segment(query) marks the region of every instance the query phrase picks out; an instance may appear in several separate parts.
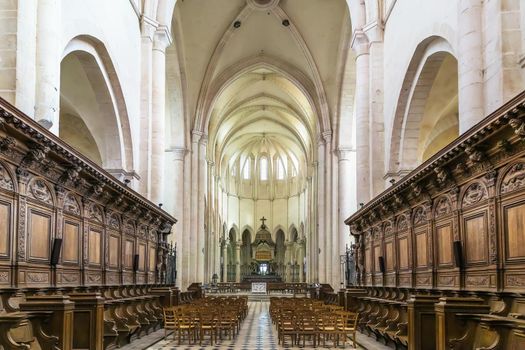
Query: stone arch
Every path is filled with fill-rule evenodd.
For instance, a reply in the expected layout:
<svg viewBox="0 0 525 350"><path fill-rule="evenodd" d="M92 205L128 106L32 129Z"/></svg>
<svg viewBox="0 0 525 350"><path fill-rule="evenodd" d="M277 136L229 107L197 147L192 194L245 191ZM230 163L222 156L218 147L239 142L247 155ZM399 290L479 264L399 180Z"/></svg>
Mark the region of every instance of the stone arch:
<svg viewBox="0 0 525 350"><path fill-rule="evenodd" d="M233 237L233 243L237 242L237 241L239 238L239 232L240 232L237 226L238 225L232 224L232 226L228 232L228 238L226 239L230 239L230 242Z"/></svg>
<svg viewBox="0 0 525 350"><path fill-rule="evenodd" d="M101 41L91 36L81 35L72 39L66 46L63 53L61 65L60 124L59 136L84 153L88 153L88 157L108 170L115 175L122 174L133 169L133 150L130 124L126 104L117 73L109 53ZM78 135L80 131L88 136Z"/></svg>
<svg viewBox="0 0 525 350"><path fill-rule="evenodd" d="M459 135L459 130L457 94L458 89L457 80L457 62L450 43L442 37L433 36L424 40L417 46L407 69L398 99L397 107L392 121L389 150L390 157L388 163L389 173L394 176L401 177L416 167L441 147L441 142L448 143ZM435 110L441 113L438 118L430 117ZM435 123L427 127L427 125L431 120Z"/></svg>
<svg viewBox="0 0 525 350"><path fill-rule="evenodd" d="M299 237L299 234L297 229L295 226L295 224L291 224L289 230L289 240L290 242L294 242L298 241Z"/></svg>
<svg viewBox="0 0 525 350"><path fill-rule="evenodd" d="M274 227L272 235L273 241L276 242L277 236L277 234L279 231L286 232L286 230L283 226L279 224ZM286 239L286 236L285 237Z"/></svg>
<svg viewBox="0 0 525 350"><path fill-rule="evenodd" d="M316 119L320 134L325 131L330 131L330 120L327 105L323 104L319 104L320 99L317 93L315 84L303 73L293 66L274 57L266 55L256 55L258 56L248 57L232 65L219 74L211 83L204 96L199 99L199 103L196 115L194 130L205 133L208 129L213 107L217 99L228 86L237 79L246 73L258 69L268 69L278 73L294 84L304 95L308 101L312 109L317 115Z"/></svg>

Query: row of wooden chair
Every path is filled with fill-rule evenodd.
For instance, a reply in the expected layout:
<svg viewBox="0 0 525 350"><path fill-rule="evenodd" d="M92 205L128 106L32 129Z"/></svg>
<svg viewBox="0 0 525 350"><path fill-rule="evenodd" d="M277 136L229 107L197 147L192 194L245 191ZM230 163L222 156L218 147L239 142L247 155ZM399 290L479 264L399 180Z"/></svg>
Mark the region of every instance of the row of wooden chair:
<svg viewBox="0 0 525 350"><path fill-rule="evenodd" d="M343 307L332 305L325 305L322 301L305 298L270 298L270 315L274 324L276 325L278 334L278 343L285 346L286 337L290 337L293 345L299 345L302 339L302 346L305 347L306 338L311 339L315 348L323 339L323 346L326 346L326 340L332 339L334 346L338 346L341 338L345 347L347 339L352 339L354 347L356 347L356 333L358 318L359 314L355 313L344 311Z"/></svg>
<svg viewBox="0 0 525 350"><path fill-rule="evenodd" d="M248 310L247 297L205 297L207 298L197 299L193 303L164 309L164 319L165 339L169 330L173 330L173 336L177 335L178 343L181 344L181 338L186 338L189 344L198 342L201 346L205 336L209 336L211 345L218 342L218 337L221 341L224 334L230 339L235 338L239 331L242 322L247 315Z"/></svg>

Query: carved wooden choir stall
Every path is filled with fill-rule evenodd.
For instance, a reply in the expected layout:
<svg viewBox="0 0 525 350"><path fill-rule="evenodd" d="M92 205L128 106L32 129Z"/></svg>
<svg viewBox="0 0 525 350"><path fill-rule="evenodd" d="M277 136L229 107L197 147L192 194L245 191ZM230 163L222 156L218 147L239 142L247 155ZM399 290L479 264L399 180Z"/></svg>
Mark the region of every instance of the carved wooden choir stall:
<svg viewBox="0 0 525 350"><path fill-rule="evenodd" d="M163 306L178 302L178 291L165 285L167 238L175 219L123 184L6 102L0 98L0 344L5 350L18 349L108 349L120 346L161 327Z"/></svg>
<svg viewBox="0 0 525 350"><path fill-rule="evenodd" d="M412 349L525 349L525 93L522 93L493 113L409 174L372 200L345 221L356 240L354 251L357 263L358 287L341 291L341 300L350 308L360 312L360 330L386 343Z"/></svg>

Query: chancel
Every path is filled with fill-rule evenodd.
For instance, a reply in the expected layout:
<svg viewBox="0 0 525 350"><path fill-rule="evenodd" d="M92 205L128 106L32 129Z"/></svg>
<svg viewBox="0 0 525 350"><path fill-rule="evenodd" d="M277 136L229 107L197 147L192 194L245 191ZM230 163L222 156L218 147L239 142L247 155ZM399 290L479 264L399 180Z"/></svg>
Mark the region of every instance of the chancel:
<svg viewBox="0 0 525 350"><path fill-rule="evenodd" d="M222 348L272 349L281 347L428 350L525 349L525 0L3 0L0 5L0 350L24 350Z"/></svg>

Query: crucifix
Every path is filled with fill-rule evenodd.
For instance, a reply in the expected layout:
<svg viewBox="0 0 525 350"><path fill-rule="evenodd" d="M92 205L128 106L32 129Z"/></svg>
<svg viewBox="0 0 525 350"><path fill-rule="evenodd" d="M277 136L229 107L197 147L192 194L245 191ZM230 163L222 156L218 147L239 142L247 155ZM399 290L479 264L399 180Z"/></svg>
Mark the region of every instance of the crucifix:
<svg viewBox="0 0 525 350"><path fill-rule="evenodd" d="M264 216L259 220L263 222L262 223L261 227L264 229L266 227L265 225L265 221L267 220Z"/></svg>

